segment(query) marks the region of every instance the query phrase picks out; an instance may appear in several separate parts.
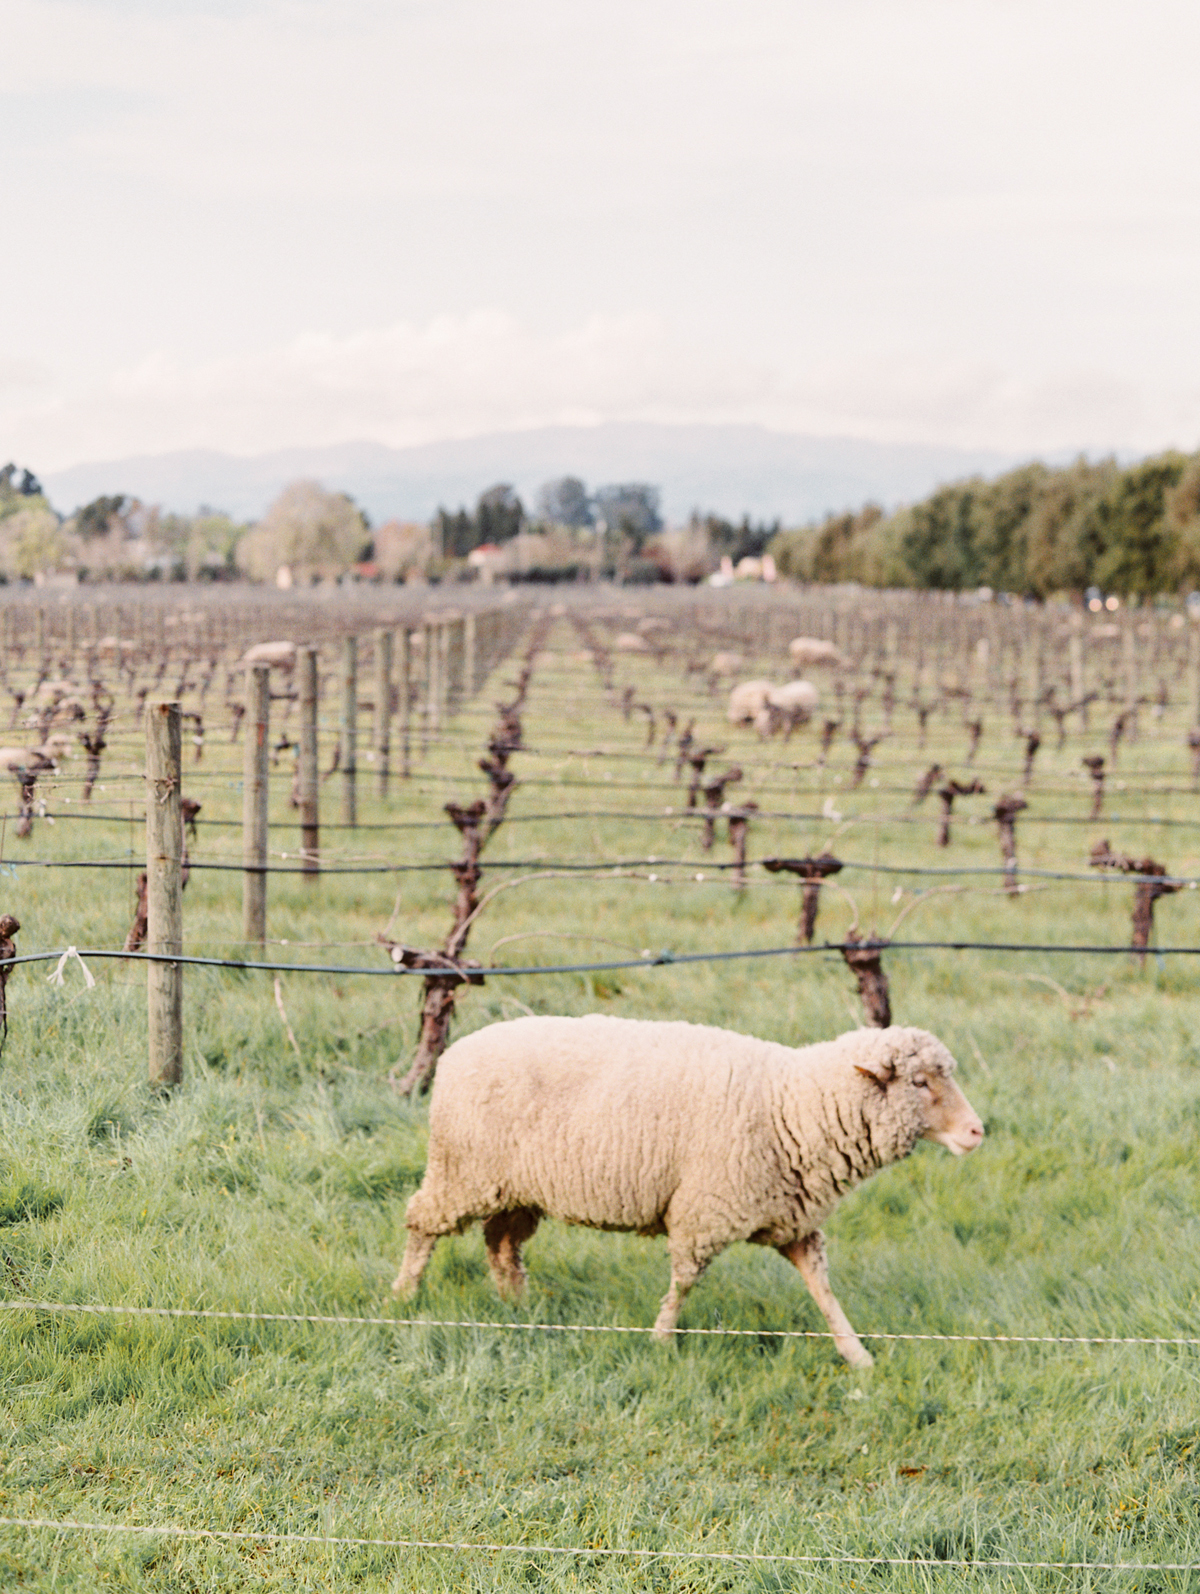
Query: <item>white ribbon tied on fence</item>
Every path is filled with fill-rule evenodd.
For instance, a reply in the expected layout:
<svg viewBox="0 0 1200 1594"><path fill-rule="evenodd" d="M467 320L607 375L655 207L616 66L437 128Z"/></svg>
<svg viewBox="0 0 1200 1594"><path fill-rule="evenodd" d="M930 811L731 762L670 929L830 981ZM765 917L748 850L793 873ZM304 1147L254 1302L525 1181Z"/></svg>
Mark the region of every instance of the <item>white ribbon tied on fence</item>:
<svg viewBox="0 0 1200 1594"><path fill-rule="evenodd" d="M55 968L47 977L47 982L57 986L64 986L64 970L69 959L73 957L79 964L84 976L87 988L93 988L96 982L94 977L74 945L68 947L61 956Z"/></svg>

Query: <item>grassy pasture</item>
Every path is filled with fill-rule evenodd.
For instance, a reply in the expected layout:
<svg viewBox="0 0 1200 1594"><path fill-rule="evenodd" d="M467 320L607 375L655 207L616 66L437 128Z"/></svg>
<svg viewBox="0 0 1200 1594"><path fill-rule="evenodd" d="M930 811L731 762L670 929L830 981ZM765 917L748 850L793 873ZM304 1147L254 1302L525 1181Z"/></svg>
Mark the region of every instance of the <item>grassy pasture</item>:
<svg viewBox="0 0 1200 1594"><path fill-rule="evenodd" d="M752 1339L686 1338L666 1353L641 1336L53 1316L28 1310L0 1314L6 1429L0 1455L0 1515L482 1543L993 1561L1200 1561L1200 1357L1191 1349L875 1341L876 1369L853 1374L822 1339L777 1340L766 1329L824 1327L800 1280L775 1254L738 1246L720 1258L686 1304L684 1326L762 1330ZM11 1031L0 1065L0 1255L10 1298L356 1315L390 1314L386 1291L403 1247L403 1205L424 1167L425 1106L397 1101L382 1078L414 1037L416 982L284 975L279 991L300 1052L292 1048L266 974L188 970L186 1085L167 1103L145 1092L144 970L94 961L95 989L70 965L59 988L34 964L11 978ZM952 1047L989 1138L966 1162L927 1145L847 1198L828 1228L834 1285L858 1331L1187 1337L1200 1323L1200 970L1192 960L895 951L887 959L897 1020L931 1027ZM799 891L756 869L744 894L730 891L724 831L708 857L640 720L623 721L564 622L552 629L531 686L518 791L484 862L609 864L598 876L540 878L502 892L480 918L470 949L487 963L586 962L639 953L789 944ZM1200 1589L1200 1575L721 1562L227 1543L0 1528L0 1582L29 1589L960 1589ZM995 865L993 800L1019 784L1019 747L997 714L977 756L989 795L960 800L949 852L934 846L933 798L910 823L907 792L929 760L965 774L962 724L937 713L923 753L904 714L858 792L848 790L853 753L839 740L819 771L812 732L762 748L674 668L636 657L617 666L642 700L699 715L698 734L748 771L736 793L769 810L843 816L752 821L750 856L833 847L858 864ZM492 980L461 998L458 1032L527 1011L687 1017L793 1042L833 1034L858 1021L852 978L835 952L757 961ZM478 1233L441 1243L417 1309L431 1319L648 1326L668 1279L663 1243L544 1225L529 1248L531 1294L517 1311L494 1298ZM853 919L885 932L920 888L970 885L912 907L899 937L1116 943L1128 937L1129 884L1037 881L1013 901L987 876L940 880L846 870L823 906L817 934L837 940ZM1169 716L1124 750L1109 805L1123 823L1040 824L1041 817L1087 814L1082 739L1043 748L1017 835L1024 865L1082 873L1092 840L1200 871L1200 830L1148 827L1146 820L1195 816L1181 729ZM271 879L269 929L279 957L379 965L376 931L435 946L449 927L449 875L437 872ZM452 828L371 831L386 819L439 820L441 803L482 789L478 758L508 665L381 803L362 770L359 832L328 831L329 860L443 861L457 852ZM21 918L20 948L120 945L132 911L132 872L16 870L1 905ZM92 806L121 822L41 822L2 856L128 860L140 850L141 752L127 714ZM240 876L196 870L184 896L188 951L239 952ZM184 770L206 820L240 819L240 752L211 733L202 763ZM1158 904L1159 941L1200 945L1196 892ZM198 860L237 859L240 831L209 825L192 849ZM273 779L273 814L291 826L283 766ZM77 805L67 778L47 791L51 814ZM277 829L272 849L295 847L295 829Z"/></svg>

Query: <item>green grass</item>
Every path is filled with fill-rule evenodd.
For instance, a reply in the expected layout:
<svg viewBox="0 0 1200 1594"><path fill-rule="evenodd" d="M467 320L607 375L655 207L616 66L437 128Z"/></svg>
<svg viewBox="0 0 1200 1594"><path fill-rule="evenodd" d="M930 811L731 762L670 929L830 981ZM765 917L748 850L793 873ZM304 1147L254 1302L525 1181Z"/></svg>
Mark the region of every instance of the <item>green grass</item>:
<svg viewBox="0 0 1200 1594"><path fill-rule="evenodd" d="M720 1257L687 1304L684 1325L750 1328L754 1338L685 1339L666 1353L640 1336L1 1314L0 1516L474 1542L990 1560L1200 1561L1200 1356L1167 1348L878 1342L871 1374L851 1373L823 1339L778 1340L765 1330L823 1326L798 1277L775 1254L740 1246ZM34 964L10 981L11 1031L0 1067L0 1256L9 1298L358 1315L381 1314L403 1245L403 1204L424 1168L425 1107L397 1102L382 1078L414 1033L415 983L285 976L282 995L301 1053L292 1052L267 976L188 970L186 1085L168 1102L146 1092L143 970L97 962L94 991L71 966L60 989ZM834 1285L859 1331L1188 1336L1200 1323L1200 1007L1192 962L916 952L889 957L896 1016L944 1036L989 1137L965 1162L927 1145L847 1198L828 1227ZM0 1529L0 1582L29 1589L960 1589L1200 1589L1200 1575L805 1566L221 1543ZM471 950L512 962L604 959L617 950L787 944L795 928L796 887L760 876L740 899L724 881L544 880L503 892L481 919ZM524 1011L687 1017L799 1043L857 1021L852 979L836 953L802 958L493 981L463 996L458 1032ZM531 1294L515 1312L494 1297L477 1232L438 1247L417 1310L427 1318L649 1325L668 1278L663 1243L545 1225L530 1246ZM631 791L610 804L602 777L663 783L669 772L635 762L568 759L569 747L636 751L645 732L613 711L560 628L532 688L523 776L592 781L592 791L526 785L512 815L572 807L679 805L679 795ZM393 933L432 945L448 927L448 877L435 873L271 881L270 924L280 955L378 961L368 942L399 906ZM989 882L916 908L901 932L916 937L1121 941L1132 888L1063 883L1009 902ZM19 870L0 905L22 919L21 948L119 944L129 918L126 876ZM826 772L766 766L812 760L812 736L767 751L721 725L720 704L696 699L706 740L727 742L765 806L901 813L902 798L846 792L846 752ZM487 858L700 857L694 833L598 819L506 825ZM449 793L430 769L454 770L469 788L498 681L386 805L364 793L362 818L434 816ZM837 830L842 856L902 863L995 862L994 827L959 823L947 858L925 828L879 821ZM1194 868L1195 832L1021 825L1023 860L1079 869L1095 836ZM196 872L184 899L189 951L238 948L238 875ZM4 856L110 857L142 842L136 827L62 824L5 844ZM456 838L446 831L328 833L343 855L448 858ZM1031 813L1081 812L1087 785L1067 775L1083 744L1043 752ZM193 789L212 818L239 814L237 755L211 739ZM752 854L822 845L834 826L756 820ZM893 878L843 874L863 925L891 923ZM1160 940L1200 942L1194 893L1158 905ZM652 703L685 702L678 676L639 662L621 669ZM880 745L876 779L908 786L919 757L909 736ZM1167 738L1127 750L1121 776L1188 760ZM933 722L929 754L958 771L959 730ZM238 831L202 830L197 857L237 856ZM1121 811L1186 813L1194 803L1136 793ZM850 901L831 893L820 930L835 939L851 920ZM114 753L106 798L139 760L133 734ZM998 726L979 757L1016 761ZM963 801L964 815L988 813L993 796ZM1016 781L985 773L994 794Z"/></svg>

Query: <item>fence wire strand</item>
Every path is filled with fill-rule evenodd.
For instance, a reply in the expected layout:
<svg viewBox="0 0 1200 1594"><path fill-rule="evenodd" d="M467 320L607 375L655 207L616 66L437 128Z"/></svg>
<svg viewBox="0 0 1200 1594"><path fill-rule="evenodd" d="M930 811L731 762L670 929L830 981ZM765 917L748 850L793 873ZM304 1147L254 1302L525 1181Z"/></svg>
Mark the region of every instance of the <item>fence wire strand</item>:
<svg viewBox="0 0 1200 1594"><path fill-rule="evenodd" d="M705 1549L654 1549L629 1546L574 1546L325 1534L263 1529L218 1529L177 1524L147 1524L86 1522L63 1518L20 1517L0 1515L0 1526L21 1529L187 1539L206 1541L307 1545L329 1547L451 1551L460 1553L515 1554L527 1556L598 1557L644 1561L795 1564L808 1566L909 1567L946 1571L1035 1570L1077 1570L1137 1573L1164 1571L1192 1571L1200 1569L1200 1562L1119 1562L949 1558L770 1551L725 1551Z"/></svg>
<svg viewBox="0 0 1200 1594"><path fill-rule="evenodd" d="M37 1311L63 1315L120 1316L322 1326L351 1326L417 1329L461 1329L559 1334L619 1334L650 1337L655 1331L652 1326L630 1325L565 1324L487 1320L444 1320L346 1314L295 1314L219 1308L196 1308L51 1302L18 1299L0 1300L0 1311ZM1034 1344L1200 1348L1200 1337L1049 1335L868 1331L859 1333L859 1338L883 1341L1019 1345ZM834 1339L830 1330L720 1327L677 1328L674 1333L695 1337L727 1338Z"/></svg>

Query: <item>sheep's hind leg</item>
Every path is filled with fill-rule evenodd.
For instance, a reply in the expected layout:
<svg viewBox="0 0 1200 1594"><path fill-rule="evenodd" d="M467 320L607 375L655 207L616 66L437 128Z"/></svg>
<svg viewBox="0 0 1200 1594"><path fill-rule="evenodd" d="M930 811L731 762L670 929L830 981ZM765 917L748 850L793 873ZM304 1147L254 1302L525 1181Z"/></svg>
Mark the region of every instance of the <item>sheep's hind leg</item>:
<svg viewBox="0 0 1200 1594"><path fill-rule="evenodd" d="M873 1365L874 1359L859 1340L829 1284L827 1258L823 1234L818 1230L801 1239L778 1248L781 1254L799 1270L814 1300L821 1311L833 1336L835 1347L851 1366L864 1369Z"/></svg>
<svg viewBox="0 0 1200 1594"><path fill-rule="evenodd" d="M702 1275L710 1259L706 1256L702 1258L690 1253L684 1254L672 1251L671 1256L672 1270L670 1287L662 1302L653 1330L653 1337L660 1342L670 1342L674 1335L682 1306L687 1295Z"/></svg>
<svg viewBox="0 0 1200 1594"><path fill-rule="evenodd" d="M402 1264L392 1287L392 1295L401 1299L408 1299L416 1295L424 1269L440 1236L415 1229L410 1227Z"/></svg>
<svg viewBox="0 0 1200 1594"><path fill-rule="evenodd" d="M514 1299L523 1294L527 1278L521 1255L521 1247L536 1231L542 1214L531 1208L519 1208L494 1215L485 1222L483 1228L489 1266L498 1291L505 1298Z"/></svg>

